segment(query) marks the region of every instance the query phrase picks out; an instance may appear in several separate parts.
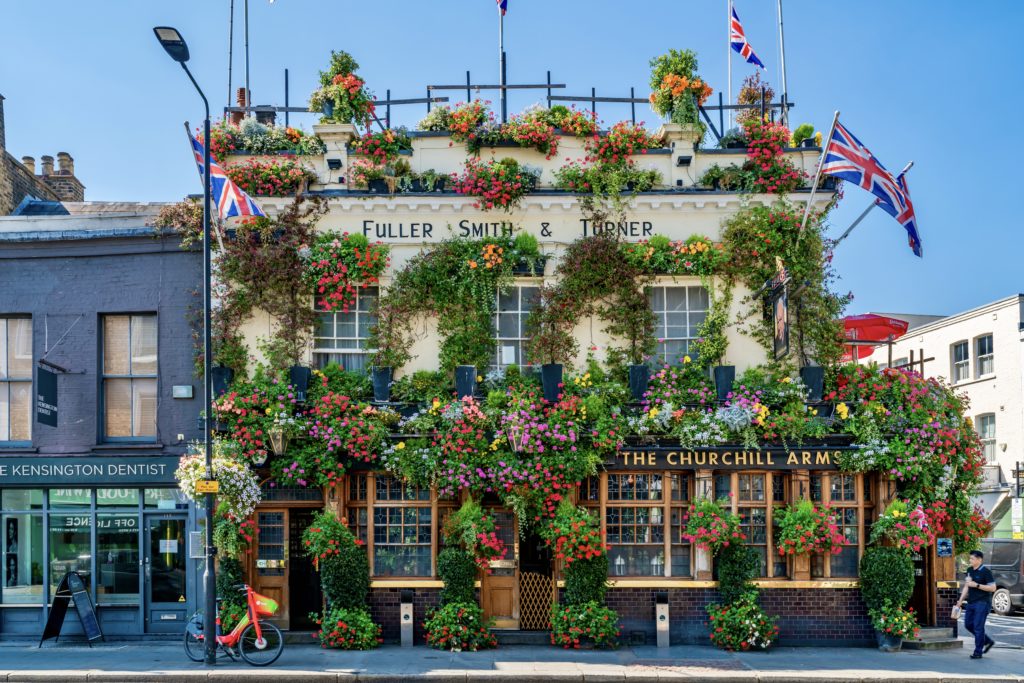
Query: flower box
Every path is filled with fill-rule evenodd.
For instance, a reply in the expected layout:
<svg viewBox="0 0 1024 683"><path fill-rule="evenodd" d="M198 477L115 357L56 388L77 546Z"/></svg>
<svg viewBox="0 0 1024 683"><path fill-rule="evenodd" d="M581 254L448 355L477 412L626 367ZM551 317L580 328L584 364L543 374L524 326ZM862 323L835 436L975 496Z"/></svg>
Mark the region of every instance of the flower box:
<svg viewBox="0 0 1024 683"><path fill-rule="evenodd" d="M532 263L525 260L520 260L513 265L512 272L514 276L540 277L544 274L547 258L544 254L532 260Z"/></svg>

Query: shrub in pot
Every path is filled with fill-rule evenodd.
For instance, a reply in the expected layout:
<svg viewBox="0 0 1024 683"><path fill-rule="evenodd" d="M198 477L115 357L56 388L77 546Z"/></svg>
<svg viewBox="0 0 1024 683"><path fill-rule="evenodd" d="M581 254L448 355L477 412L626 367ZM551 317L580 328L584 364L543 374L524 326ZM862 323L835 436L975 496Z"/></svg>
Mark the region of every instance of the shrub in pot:
<svg viewBox="0 0 1024 683"><path fill-rule="evenodd" d="M876 546L867 548L860 562L860 588L865 603L869 610L882 608L887 600L899 606L903 606L910 600L914 585L914 573L913 562L908 552L897 548Z"/></svg>
<svg viewBox="0 0 1024 683"><path fill-rule="evenodd" d="M438 575L444 584L440 596L440 604L444 605L456 603L473 603L475 599L475 585L478 569L473 557L470 553L460 548L450 547L441 551L438 555Z"/></svg>

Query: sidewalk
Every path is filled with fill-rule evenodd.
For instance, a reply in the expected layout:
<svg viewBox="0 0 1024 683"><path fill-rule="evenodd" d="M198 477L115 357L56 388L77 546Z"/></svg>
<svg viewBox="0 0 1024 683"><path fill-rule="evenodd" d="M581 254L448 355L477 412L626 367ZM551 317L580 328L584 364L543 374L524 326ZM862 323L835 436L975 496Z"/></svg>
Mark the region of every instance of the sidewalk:
<svg viewBox="0 0 1024 683"><path fill-rule="evenodd" d="M0 681L59 681L63 683L90 681L145 683L149 681L331 681L364 681L413 683L417 680L502 682L621 681L641 682L700 678L722 683L734 681L779 683L810 681L847 683L879 680L956 682L1009 681L1024 683L1024 650L995 648L981 661L969 660L969 650L915 651L886 654L870 648L779 648L767 653L728 653L706 646L676 646L663 651L651 646L624 648L617 651L569 651L548 647L511 647L476 653L446 653L422 647L404 649L393 645L369 652L324 651L314 645L288 645L279 661L265 670L222 659L213 669L188 661L179 643L118 643L94 645L49 644L38 650L33 643L0 643Z"/></svg>

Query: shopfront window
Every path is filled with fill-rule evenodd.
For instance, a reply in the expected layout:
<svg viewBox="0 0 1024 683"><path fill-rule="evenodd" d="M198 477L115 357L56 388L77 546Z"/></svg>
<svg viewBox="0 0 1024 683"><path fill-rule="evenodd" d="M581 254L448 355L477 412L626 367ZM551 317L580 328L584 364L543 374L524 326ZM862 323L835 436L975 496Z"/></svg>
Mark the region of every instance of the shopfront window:
<svg viewBox="0 0 1024 683"><path fill-rule="evenodd" d="M690 547L681 536L685 526L686 505L690 498L690 477L687 473L670 472L618 473L604 474L605 498L602 515L606 541L609 545L610 575L637 577L691 576L691 558ZM584 502L592 507L601 500L588 481L583 492Z"/></svg>
<svg viewBox="0 0 1024 683"><path fill-rule="evenodd" d="M50 592L51 597L55 592L62 578L69 572L73 571L79 574L86 586L90 585L92 562L91 539L91 512L87 510L70 510L51 513L49 519Z"/></svg>
<svg viewBox="0 0 1024 683"><path fill-rule="evenodd" d="M3 562L0 566L0 604L28 604L41 605L43 600L43 558L44 535L42 514L26 512L41 509L43 497L42 490L8 490L1 493L0 507L4 511L0 516L0 531L3 535L1 544Z"/></svg>
<svg viewBox="0 0 1024 683"><path fill-rule="evenodd" d="M96 562L97 574L97 594L96 601L100 603L138 603L140 591L139 578L139 517L136 511L115 512L101 512L97 514L97 558Z"/></svg>
<svg viewBox="0 0 1024 683"><path fill-rule="evenodd" d="M869 482L860 474L847 474L832 472L815 472L810 474L811 498L818 505L826 503L833 509L837 526L844 539L844 544L840 552L834 555L818 554L812 556L811 575L815 578L850 578L858 576L859 561L864 548L867 521L873 516Z"/></svg>
<svg viewBox="0 0 1024 683"><path fill-rule="evenodd" d="M189 506L189 501L179 489L145 489L143 498L145 509L170 510L187 510Z"/></svg>
<svg viewBox="0 0 1024 683"><path fill-rule="evenodd" d="M787 494L788 484L787 474L774 472L733 472L716 474L714 478L715 496L739 516L741 529L745 536L747 545L754 549L759 561L759 576L766 578L780 578L787 576L787 561L777 555L775 546L774 517L777 510L788 502Z"/></svg>
<svg viewBox="0 0 1024 683"><path fill-rule="evenodd" d="M417 576L426 577L432 575L432 516L431 493L427 488L411 487L398 479L382 474L375 474L372 490L374 494L372 520L372 553L374 574L378 576Z"/></svg>

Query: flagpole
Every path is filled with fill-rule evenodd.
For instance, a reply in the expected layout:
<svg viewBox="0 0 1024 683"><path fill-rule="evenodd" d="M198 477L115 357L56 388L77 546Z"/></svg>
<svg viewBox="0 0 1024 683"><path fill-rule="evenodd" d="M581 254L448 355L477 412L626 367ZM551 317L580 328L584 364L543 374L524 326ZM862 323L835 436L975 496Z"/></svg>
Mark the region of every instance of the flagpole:
<svg viewBox="0 0 1024 683"><path fill-rule="evenodd" d="M879 204L878 200L873 200L866 208L836 240L833 244L833 249L848 236L871 211ZM910 161L904 168L897 177L905 175L913 166L914 162Z"/></svg>
<svg viewBox="0 0 1024 683"><path fill-rule="evenodd" d="M731 41L732 21L731 15L732 5L732 0L726 0L727 4L727 39L726 43L727 47L727 105L732 105L733 102L732 97L731 57L732 51ZM733 128L733 110L728 109L729 128Z"/></svg>
<svg viewBox="0 0 1024 683"><path fill-rule="evenodd" d="M204 173L207 172L206 168L210 163L209 147L208 147L206 138L204 138ZM219 212L217 223L218 228L215 232L221 252L224 253L224 246L219 225ZM192 149L192 141L193 139L189 123L187 120L184 125L189 142L190 149ZM208 184L208 182L205 175L204 176L204 186ZM215 223L211 218L211 225Z"/></svg>
<svg viewBox="0 0 1024 683"><path fill-rule="evenodd" d="M504 15L499 4L497 6L499 18L499 72L500 96L502 123L507 123L507 104L506 77L506 72L505 53L503 45L503 23Z"/></svg>
<svg viewBox="0 0 1024 683"><path fill-rule="evenodd" d="M777 9L779 33L780 54L781 66L781 75L782 95L781 99L782 105L782 124L788 127L788 93L786 72L783 21L782 4L782 0L777 0Z"/></svg>
<svg viewBox="0 0 1024 683"><path fill-rule="evenodd" d="M802 235L806 225L816 192L821 172L831 141L840 112L836 109L828 134L825 139L824 147L822 151L814 178L811 185L811 193L806 205L805 210L801 224L799 235Z"/></svg>

